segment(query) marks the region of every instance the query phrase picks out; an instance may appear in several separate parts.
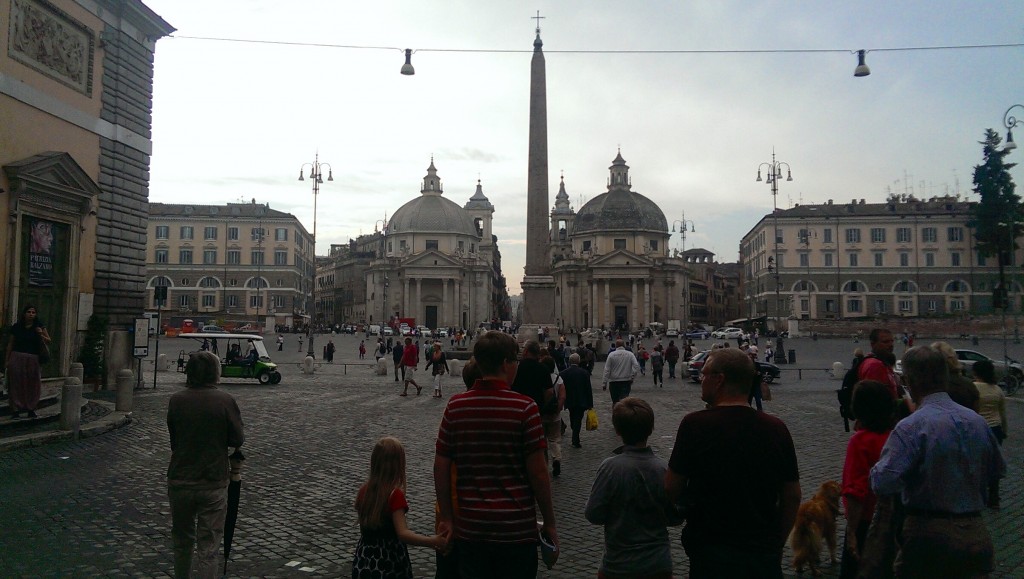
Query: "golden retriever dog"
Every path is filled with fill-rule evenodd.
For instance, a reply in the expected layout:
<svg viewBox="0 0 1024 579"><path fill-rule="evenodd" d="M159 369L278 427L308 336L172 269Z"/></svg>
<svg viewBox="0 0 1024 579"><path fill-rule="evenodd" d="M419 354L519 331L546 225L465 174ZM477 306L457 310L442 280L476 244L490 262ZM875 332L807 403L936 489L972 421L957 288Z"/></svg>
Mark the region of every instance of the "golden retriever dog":
<svg viewBox="0 0 1024 579"><path fill-rule="evenodd" d="M793 564L797 573L802 573L805 565L809 567L813 576L817 577L820 573L818 567L820 556L822 539L826 540L830 553L830 562L836 564L837 528L836 519L839 514L839 500L841 493L841 485L835 481L824 482L812 499L800 505L790 537L790 542L793 552Z"/></svg>

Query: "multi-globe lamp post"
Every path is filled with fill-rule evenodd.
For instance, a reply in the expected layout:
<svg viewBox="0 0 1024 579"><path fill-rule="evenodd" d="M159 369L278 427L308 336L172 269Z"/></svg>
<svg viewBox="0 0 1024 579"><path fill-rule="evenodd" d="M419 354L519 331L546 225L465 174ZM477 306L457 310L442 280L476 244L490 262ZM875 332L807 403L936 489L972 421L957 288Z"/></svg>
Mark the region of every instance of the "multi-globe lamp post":
<svg viewBox="0 0 1024 579"><path fill-rule="evenodd" d="M689 291L689 271L684 268L684 274L683 278L684 286L682 295L684 303L683 308L681 335L684 345L686 342L686 334L689 329L688 323L689 319L690 298ZM679 230L681 242L681 249L680 258L685 252L685 243L688 224L691 232L695 232L695 227L693 221L685 219L685 213L683 213L680 220L673 221L672 228L672 233L676 233L676 224L680 226Z"/></svg>
<svg viewBox="0 0 1024 579"><path fill-rule="evenodd" d="M313 225L311 255L311 272L310 297L313 305L310 311L310 321L307 327L307 333L308 345L307 356L315 357L313 325L316 321L316 311L317 307L316 296L316 253L317 209L317 201L320 185L324 182L321 169L328 168L328 174L327 181L333 181L332 169L329 163L320 163L317 152L314 162L303 164L300 168L298 181L305 181L303 174L306 167L310 167L309 177L313 184L314 205L313 210Z"/></svg>
<svg viewBox="0 0 1024 579"><path fill-rule="evenodd" d="M775 324L776 340L775 363L785 363L786 359L782 334L781 307L781 298L780 293L781 289L780 272L781 267L778 244L779 236L777 200L778 190L778 182L782 175L782 170L785 166L786 174L786 181L792 181L791 169L788 163L777 160L773 150L772 161L761 163L758 168L757 182L767 181L770 187L773 201L774 256L768 259L769 274L774 276L776 300L775 307ZM767 168L767 179L762 179L762 168Z"/></svg>

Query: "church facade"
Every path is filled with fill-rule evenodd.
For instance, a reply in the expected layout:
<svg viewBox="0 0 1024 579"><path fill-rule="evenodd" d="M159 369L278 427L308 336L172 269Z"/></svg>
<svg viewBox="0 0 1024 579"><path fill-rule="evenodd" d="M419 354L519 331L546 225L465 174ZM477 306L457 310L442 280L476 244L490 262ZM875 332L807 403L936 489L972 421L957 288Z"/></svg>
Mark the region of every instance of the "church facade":
<svg viewBox="0 0 1024 579"><path fill-rule="evenodd" d="M463 207L443 196L443 187L432 159L422 182L420 196L406 203L395 212L384 229L377 255L365 272L366 320L371 323L387 322L396 318L415 318L416 324L431 328L448 327L471 328L507 314L502 312L508 301L497 248L497 239L492 233L493 206L484 194L478 180L475 193Z"/></svg>
<svg viewBox="0 0 1024 579"><path fill-rule="evenodd" d="M689 323L688 306L689 272L682 258L669 254L670 231L664 213L652 200L632 190L628 165L619 153L611 164L607 191L591 199L577 211L572 210L563 178L551 215L551 270L555 280L555 309L557 325L563 329L595 328L637 330L656 322L666 324L668 320L680 320L683 325Z"/></svg>

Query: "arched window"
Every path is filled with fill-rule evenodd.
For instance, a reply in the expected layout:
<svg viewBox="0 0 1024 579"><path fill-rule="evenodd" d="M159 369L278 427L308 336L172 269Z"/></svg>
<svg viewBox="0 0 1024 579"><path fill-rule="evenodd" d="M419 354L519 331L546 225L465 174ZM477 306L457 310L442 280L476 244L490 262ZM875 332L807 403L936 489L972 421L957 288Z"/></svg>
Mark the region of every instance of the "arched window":
<svg viewBox="0 0 1024 579"><path fill-rule="evenodd" d="M907 293L914 292L918 289L914 282L906 280L901 280L896 283L893 288L893 292Z"/></svg>
<svg viewBox="0 0 1024 579"><path fill-rule="evenodd" d="M150 279L149 287L172 287L173 285L172 281L168 277L164 276L158 276Z"/></svg>
<svg viewBox="0 0 1024 579"><path fill-rule="evenodd" d="M865 293L867 290L866 286L860 281L853 280L846 283L843 287L842 292L847 293Z"/></svg>
<svg viewBox="0 0 1024 579"><path fill-rule="evenodd" d="M964 281L960 280L954 280L947 283L944 291L950 293L961 293L969 291L967 285Z"/></svg>
<svg viewBox="0 0 1024 579"><path fill-rule="evenodd" d="M200 279L197 285L202 288L216 288L221 287L221 282L216 278L211 276L207 276Z"/></svg>
<svg viewBox="0 0 1024 579"><path fill-rule="evenodd" d="M264 278L260 277L256 278L250 278L246 283L246 287L252 289L258 289L267 288L269 284L267 282Z"/></svg>

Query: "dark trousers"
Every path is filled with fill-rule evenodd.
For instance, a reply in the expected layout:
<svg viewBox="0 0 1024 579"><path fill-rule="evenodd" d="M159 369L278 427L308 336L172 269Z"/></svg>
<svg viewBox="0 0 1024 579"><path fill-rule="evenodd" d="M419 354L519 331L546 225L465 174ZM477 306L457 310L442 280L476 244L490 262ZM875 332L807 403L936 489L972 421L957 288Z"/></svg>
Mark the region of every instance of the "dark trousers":
<svg viewBox="0 0 1024 579"><path fill-rule="evenodd" d="M572 445L580 445L580 431L582 427L582 421L587 410L583 408L569 408L570 422L570 427L572 431Z"/></svg>
<svg viewBox="0 0 1024 579"><path fill-rule="evenodd" d="M456 548L458 555L459 576L463 579L535 579L538 568L538 548L536 543L518 544L506 544L462 541L457 539Z"/></svg>
<svg viewBox="0 0 1024 579"><path fill-rule="evenodd" d="M782 551L759 552L740 547L733 547L725 545L689 545L684 547L690 562L690 579L717 579L725 577L740 579L780 579L784 576L781 569Z"/></svg>
<svg viewBox="0 0 1024 579"><path fill-rule="evenodd" d="M613 405L624 398L630 395L632 381L613 381L609 383L609 390L612 402Z"/></svg>
<svg viewBox="0 0 1024 579"><path fill-rule="evenodd" d="M675 374L676 362L670 362L672 361L668 362L669 372L669 378L675 378Z"/></svg>
<svg viewBox="0 0 1024 579"><path fill-rule="evenodd" d="M653 376L654 384L659 384L659 383L663 385L664 378L663 377L663 366L660 367L652 368L652 372Z"/></svg>

